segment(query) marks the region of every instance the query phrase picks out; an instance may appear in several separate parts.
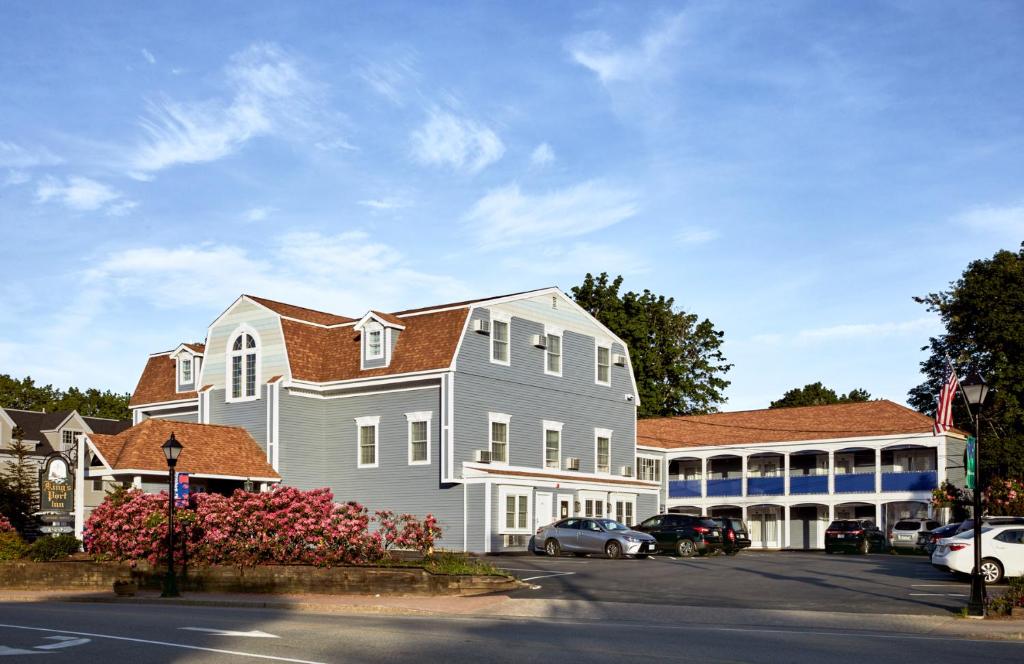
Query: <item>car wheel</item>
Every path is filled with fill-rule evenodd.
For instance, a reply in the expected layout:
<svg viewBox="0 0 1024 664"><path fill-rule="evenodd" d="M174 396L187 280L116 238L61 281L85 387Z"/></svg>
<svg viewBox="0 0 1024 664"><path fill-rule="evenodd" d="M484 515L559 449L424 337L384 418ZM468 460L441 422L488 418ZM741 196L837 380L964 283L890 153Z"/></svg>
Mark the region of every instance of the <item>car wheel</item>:
<svg viewBox="0 0 1024 664"><path fill-rule="evenodd" d="M995 584L1002 580L1004 572L1002 566L997 559L987 558L982 560L980 567L981 574L986 584Z"/></svg>
<svg viewBox="0 0 1024 664"><path fill-rule="evenodd" d="M867 540L863 540L858 546L858 550L862 555L870 553L870 544Z"/></svg>
<svg viewBox="0 0 1024 664"><path fill-rule="evenodd" d="M646 559L648 558L648 554L637 554L636 553L635 558L641 560Z"/></svg>
<svg viewBox="0 0 1024 664"><path fill-rule="evenodd" d="M549 556L554 557L558 557L561 553L561 549L560 545L556 539L552 538L553 539L548 539L545 543L545 551Z"/></svg>
<svg viewBox="0 0 1024 664"><path fill-rule="evenodd" d="M606 555L611 559L616 559L621 558L622 554L622 547L619 542L612 540L614 541L610 541L606 544L605 551Z"/></svg>
<svg viewBox="0 0 1024 664"><path fill-rule="evenodd" d="M696 547L693 541L688 539L682 539L677 542L676 547L677 556L685 558L692 557L696 554Z"/></svg>

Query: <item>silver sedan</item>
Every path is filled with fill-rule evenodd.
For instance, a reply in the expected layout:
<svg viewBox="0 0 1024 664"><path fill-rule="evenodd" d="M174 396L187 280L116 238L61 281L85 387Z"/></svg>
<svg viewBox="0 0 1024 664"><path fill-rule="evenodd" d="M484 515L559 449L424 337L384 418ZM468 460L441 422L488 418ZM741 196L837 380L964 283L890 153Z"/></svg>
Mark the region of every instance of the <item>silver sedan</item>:
<svg viewBox="0 0 1024 664"><path fill-rule="evenodd" d="M560 556L564 551L580 556L590 553L604 554L613 559L631 555L641 559L656 551L656 541L654 537L645 533L632 530L627 526L611 519L574 517L561 520L555 523L538 529L535 538L535 547L540 548L550 556Z"/></svg>

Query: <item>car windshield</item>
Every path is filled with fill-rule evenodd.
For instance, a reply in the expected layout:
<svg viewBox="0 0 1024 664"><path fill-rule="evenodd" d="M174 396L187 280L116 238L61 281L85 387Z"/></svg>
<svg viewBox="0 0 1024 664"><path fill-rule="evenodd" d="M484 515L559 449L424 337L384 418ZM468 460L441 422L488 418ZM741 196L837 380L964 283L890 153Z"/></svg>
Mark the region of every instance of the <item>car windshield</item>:
<svg viewBox="0 0 1024 664"><path fill-rule="evenodd" d="M610 532L615 531L625 531L630 529L625 525L616 521L608 519L600 519L595 521L597 521L603 529Z"/></svg>
<svg viewBox="0 0 1024 664"><path fill-rule="evenodd" d="M729 526L734 530L740 531L744 530L743 524L742 520L738 519L727 519Z"/></svg>
<svg viewBox="0 0 1024 664"><path fill-rule="evenodd" d="M719 523L711 519L706 518L698 520L698 523L706 527L718 528L723 527Z"/></svg>
<svg viewBox="0 0 1024 664"><path fill-rule="evenodd" d="M922 529L922 523L918 521L900 521L895 524L894 529L897 530L912 530L914 531Z"/></svg>
<svg viewBox="0 0 1024 664"><path fill-rule="evenodd" d="M853 521L833 521L826 530L841 531L845 531L858 530L862 528L861 522Z"/></svg>

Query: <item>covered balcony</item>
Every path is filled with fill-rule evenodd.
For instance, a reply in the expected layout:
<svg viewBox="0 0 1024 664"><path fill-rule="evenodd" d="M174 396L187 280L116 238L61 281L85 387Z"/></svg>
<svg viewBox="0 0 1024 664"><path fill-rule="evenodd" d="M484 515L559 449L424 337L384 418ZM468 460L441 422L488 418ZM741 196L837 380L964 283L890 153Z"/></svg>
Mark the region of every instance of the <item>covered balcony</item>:
<svg viewBox="0 0 1024 664"><path fill-rule="evenodd" d="M790 468L789 473L790 495L829 494L829 468L828 453L820 450L808 450L790 453Z"/></svg>
<svg viewBox="0 0 1024 664"><path fill-rule="evenodd" d="M874 492L876 488L876 450L865 448L848 448L836 452L834 459L834 493L857 493Z"/></svg>
<svg viewBox="0 0 1024 664"><path fill-rule="evenodd" d="M722 455L708 459L707 464L708 469L707 492L707 497L732 496L743 496L743 486L742 471L743 465L741 457L736 455Z"/></svg>
<svg viewBox="0 0 1024 664"><path fill-rule="evenodd" d="M702 463L700 458L679 458L669 461L668 494L669 498L698 498L702 496Z"/></svg>
<svg viewBox="0 0 1024 664"><path fill-rule="evenodd" d="M784 465L786 457L779 453L764 453L748 456L747 489L746 496L777 496L784 495L785 491Z"/></svg>
<svg viewBox="0 0 1024 664"><path fill-rule="evenodd" d="M938 486L937 459L937 449L918 445L899 445L881 449L881 488L883 492L932 490Z"/></svg>

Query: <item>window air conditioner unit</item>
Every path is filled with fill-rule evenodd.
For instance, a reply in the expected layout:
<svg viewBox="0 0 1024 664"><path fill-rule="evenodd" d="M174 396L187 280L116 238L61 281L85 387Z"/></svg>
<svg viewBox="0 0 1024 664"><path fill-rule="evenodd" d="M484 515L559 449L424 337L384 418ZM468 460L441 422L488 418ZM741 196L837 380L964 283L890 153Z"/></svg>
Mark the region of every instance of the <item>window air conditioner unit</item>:
<svg viewBox="0 0 1024 664"><path fill-rule="evenodd" d="M565 470L578 471L579 469L579 464L580 462L579 458L569 457L565 459Z"/></svg>
<svg viewBox="0 0 1024 664"><path fill-rule="evenodd" d="M632 477L633 473L632 465L625 465L620 468L620 475L628 477Z"/></svg>
<svg viewBox="0 0 1024 664"><path fill-rule="evenodd" d="M546 349L546 336L544 335L536 334L531 336L531 345L541 349Z"/></svg>
<svg viewBox="0 0 1024 664"><path fill-rule="evenodd" d="M477 319L473 321L473 330L478 333L485 334L490 334L490 321L482 319Z"/></svg>
<svg viewBox="0 0 1024 664"><path fill-rule="evenodd" d="M480 463L491 463L491 454L490 450L476 450L474 457L475 462Z"/></svg>
<svg viewBox="0 0 1024 664"><path fill-rule="evenodd" d="M623 354L617 354L619 353L613 355L613 363L618 366L626 366L626 356Z"/></svg>

